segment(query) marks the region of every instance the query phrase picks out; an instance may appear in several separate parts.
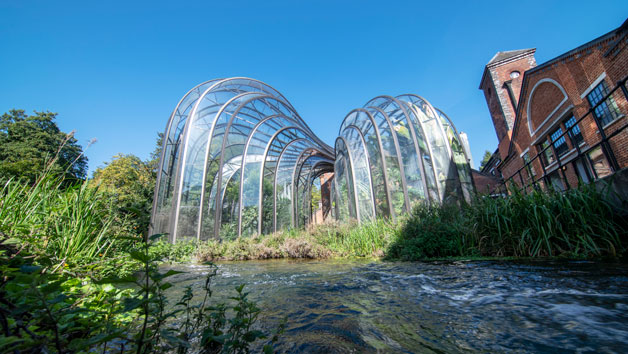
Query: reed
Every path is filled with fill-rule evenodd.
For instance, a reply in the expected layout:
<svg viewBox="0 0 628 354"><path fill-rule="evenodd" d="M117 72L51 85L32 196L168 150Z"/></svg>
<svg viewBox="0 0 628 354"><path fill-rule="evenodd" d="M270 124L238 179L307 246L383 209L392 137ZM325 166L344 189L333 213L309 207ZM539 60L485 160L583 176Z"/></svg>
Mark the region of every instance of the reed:
<svg viewBox="0 0 628 354"><path fill-rule="evenodd" d="M419 206L402 222L401 231L388 250L387 257L391 259L416 260L434 258L487 256L492 257L551 257L590 258L606 256L620 256L626 249L627 222L623 216L626 212L613 207L608 201L608 191L598 191L594 186L585 185L562 193L535 191L525 194L519 191L512 191L508 197L500 198L478 197L472 204L461 207L449 205L427 207Z"/></svg>
<svg viewBox="0 0 628 354"><path fill-rule="evenodd" d="M529 257L556 256L593 257L608 255L614 256L624 251L625 247L626 223L622 215L625 211L619 210L608 203L607 191L597 191L594 186L585 185L562 193L535 191L525 194L514 190L510 197L500 199L478 198L472 206L465 209L465 214L471 223L473 233L479 248L483 254L502 256L525 256Z"/></svg>
<svg viewBox="0 0 628 354"><path fill-rule="evenodd" d="M15 180L4 181L0 190L0 231L8 237L18 239L35 254L44 255L60 270L67 264L75 265L88 264L107 256L117 239L112 231L115 222L117 227L126 220L120 220L106 198L94 189L89 187L87 181L66 187L63 179L46 173L32 185Z"/></svg>
<svg viewBox="0 0 628 354"><path fill-rule="evenodd" d="M309 231L319 242L338 256L377 257L381 257L392 240L396 237L398 225L386 219L375 219L358 224L354 221L343 223L330 223L314 226Z"/></svg>

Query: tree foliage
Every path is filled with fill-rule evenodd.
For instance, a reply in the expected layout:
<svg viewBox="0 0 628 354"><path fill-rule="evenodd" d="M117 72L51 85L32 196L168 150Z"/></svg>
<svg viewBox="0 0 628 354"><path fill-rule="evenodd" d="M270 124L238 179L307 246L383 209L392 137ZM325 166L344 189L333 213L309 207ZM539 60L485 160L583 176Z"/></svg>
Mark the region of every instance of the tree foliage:
<svg viewBox="0 0 628 354"><path fill-rule="evenodd" d="M484 167L489 161L492 156L492 154L490 151L486 150L484 154L483 158L480 165L480 169L481 171Z"/></svg>
<svg viewBox="0 0 628 354"><path fill-rule="evenodd" d="M0 116L0 178L22 178L31 183L47 168L55 175L63 175L68 181L86 178L87 159L83 154L82 148L73 136L73 132L67 133L61 132L54 120L55 120L57 113L45 112L34 112L34 115L26 115L24 110L12 110Z"/></svg>
<svg viewBox="0 0 628 354"><path fill-rule="evenodd" d="M154 150L151 152L150 156L150 160L146 161L146 163L151 170L152 172L156 174L159 167L159 160L161 156L162 147L164 135L163 133L159 132L157 138Z"/></svg>
<svg viewBox="0 0 628 354"><path fill-rule="evenodd" d="M93 175L93 186L110 197L123 216L129 215L132 220L135 231L143 234L147 231L152 204L152 200L155 183L155 175L151 169L150 165L150 161L145 162L136 156L132 155L119 154L114 156L110 162L106 163L105 167L101 167L97 168Z"/></svg>

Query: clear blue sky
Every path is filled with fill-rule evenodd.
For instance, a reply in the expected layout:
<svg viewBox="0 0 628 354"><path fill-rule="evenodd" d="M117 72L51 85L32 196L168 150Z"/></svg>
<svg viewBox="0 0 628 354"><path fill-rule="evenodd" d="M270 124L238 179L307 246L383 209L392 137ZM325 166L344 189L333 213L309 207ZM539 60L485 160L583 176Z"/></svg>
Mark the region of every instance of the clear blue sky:
<svg viewBox="0 0 628 354"><path fill-rule="evenodd" d="M479 84L484 66L497 51L535 47L537 62L542 63L619 26L628 17L628 1L433 1L429 3L418 1L215 1L72 1L0 0L0 113L13 108L59 112L57 122L63 131L76 130L79 141L84 147L92 137L99 140L87 150L90 172L118 153L131 153L145 159L153 149L157 133L163 130L169 115L181 96L198 83L217 77L248 76L266 82L284 94L304 119L323 140L331 144L346 113L380 94L417 93L449 115L460 130L468 134L476 166L485 150L495 150L497 141Z"/></svg>

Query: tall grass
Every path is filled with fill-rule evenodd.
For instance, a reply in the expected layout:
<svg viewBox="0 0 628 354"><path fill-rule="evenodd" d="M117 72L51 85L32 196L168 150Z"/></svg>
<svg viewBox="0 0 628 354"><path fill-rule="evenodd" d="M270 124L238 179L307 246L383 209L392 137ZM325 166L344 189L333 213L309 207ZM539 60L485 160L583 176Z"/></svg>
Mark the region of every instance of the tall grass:
<svg viewBox="0 0 628 354"><path fill-rule="evenodd" d="M322 244L338 255L345 256L356 256L360 257L381 256L390 243L396 236L398 225L386 219L374 219L358 225L355 221L344 223L329 223L320 225L316 225L305 231L311 234Z"/></svg>
<svg viewBox="0 0 628 354"><path fill-rule="evenodd" d="M626 222L622 216L622 212L609 203L603 192L597 191L594 186L581 186L580 188L567 191L563 193L535 191L525 194L515 191L507 198L501 199L479 198L471 208L467 208L466 213L471 221L478 248L485 254L539 257L543 256L555 256L559 255L588 257L593 256L616 255L624 250L626 245Z"/></svg>
<svg viewBox="0 0 628 354"><path fill-rule="evenodd" d="M466 217L456 205L429 206L419 205L401 221L398 236L389 246L386 255L387 259L415 260L456 256L473 254L474 244Z"/></svg>
<svg viewBox="0 0 628 354"><path fill-rule="evenodd" d="M521 257L556 257L585 258L620 255L626 250L628 225L624 217L625 211L619 210L609 203L605 192L600 192L593 186L583 186L563 193L535 191L526 194L516 191L506 198L479 197L470 205L459 208L455 206L416 207L403 223L398 239L390 245L387 258L413 260L458 256Z"/></svg>
<svg viewBox="0 0 628 354"><path fill-rule="evenodd" d="M32 253L44 255L59 267L68 263L75 264L87 264L107 255L115 241L112 232L114 222L120 221L105 197L92 188L85 182L65 187L63 179L45 173L33 186L13 179L4 182L0 190L0 231L5 237L18 239L29 248Z"/></svg>

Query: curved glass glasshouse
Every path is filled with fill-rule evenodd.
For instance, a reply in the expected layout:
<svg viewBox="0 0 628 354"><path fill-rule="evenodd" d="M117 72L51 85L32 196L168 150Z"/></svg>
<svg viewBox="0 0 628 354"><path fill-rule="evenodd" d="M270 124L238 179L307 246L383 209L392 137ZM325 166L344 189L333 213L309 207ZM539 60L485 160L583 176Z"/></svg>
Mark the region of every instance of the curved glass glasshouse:
<svg viewBox="0 0 628 354"><path fill-rule="evenodd" d="M321 141L304 122L284 96L265 83L249 78L230 78L207 81L193 88L179 102L167 123L159 166L151 223L152 233L168 233L170 241L192 238L202 240L212 238L229 239L241 236L269 233L282 229L301 226L333 217L342 220L353 218L363 221L377 217L395 217L407 211L417 203L455 202L469 199L473 190L470 169L458 132L447 116L417 95L381 96L370 100L364 107L351 111L342 122L334 149Z"/></svg>

